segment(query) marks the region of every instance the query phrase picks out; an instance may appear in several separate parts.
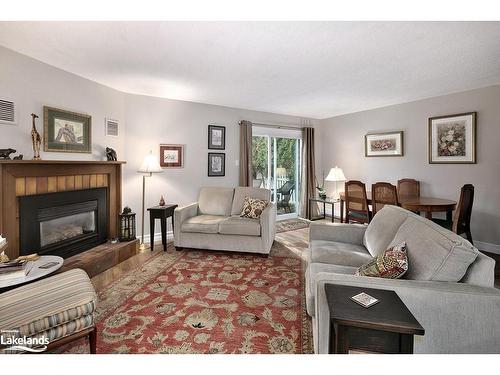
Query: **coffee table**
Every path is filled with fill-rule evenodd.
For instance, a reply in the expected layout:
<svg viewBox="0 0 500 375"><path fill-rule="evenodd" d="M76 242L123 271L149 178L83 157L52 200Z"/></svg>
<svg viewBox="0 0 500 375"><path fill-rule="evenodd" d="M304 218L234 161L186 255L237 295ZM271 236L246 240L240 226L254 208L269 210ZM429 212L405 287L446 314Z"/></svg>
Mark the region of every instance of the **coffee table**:
<svg viewBox="0 0 500 375"><path fill-rule="evenodd" d="M332 284L326 284L325 289L330 315L330 353L347 354L351 348L365 352L396 353L413 354L413 335L424 335L424 329L394 291ZM364 292L380 300L376 304L366 308L352 301L350 297L362 292Z"/></svg>
<svg viewBox="0 0 500 375"><path fill-rule="evenodd" d="M20 278L11 279L5 280L0 280L0 292L3 292L15 286L19 286L26 283L30 282L48 275L54 272L60 268L63 264L64 260L62 257L50 255L40 256L39 260L34 261L30 270L27 276ZM57 263L49 268L45 269L39 267L52 262Z"/></svg>

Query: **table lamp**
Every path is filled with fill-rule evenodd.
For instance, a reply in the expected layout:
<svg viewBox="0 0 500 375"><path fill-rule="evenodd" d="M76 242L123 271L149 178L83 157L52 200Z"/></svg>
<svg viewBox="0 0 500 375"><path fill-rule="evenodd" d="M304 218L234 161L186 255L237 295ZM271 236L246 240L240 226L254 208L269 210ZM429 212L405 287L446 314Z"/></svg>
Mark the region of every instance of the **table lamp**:
<svg viewBox="0 0 500 375"><path fill-rule="evenodd" d="M159 173L163 172L163 171L158 161L156 156L151 151L144 159L137 173L143 173L142 196L142 214L141 239L140 250L145 250L144 237L144 227L145 217L144 219L145 211L145 189L146 177L151 177L153 173Z"/></svg>
<svg viewBox="0 0 500 375"><path fill-rule="evenodd" d="M335 182L335 186L334 199L339 199L339 195L338 188L337 186L338 182L342 182L347 180L341 168L340 168L336 166L333 168L331 168L326 178L325 177L325 181L330 181Z"/></svg>

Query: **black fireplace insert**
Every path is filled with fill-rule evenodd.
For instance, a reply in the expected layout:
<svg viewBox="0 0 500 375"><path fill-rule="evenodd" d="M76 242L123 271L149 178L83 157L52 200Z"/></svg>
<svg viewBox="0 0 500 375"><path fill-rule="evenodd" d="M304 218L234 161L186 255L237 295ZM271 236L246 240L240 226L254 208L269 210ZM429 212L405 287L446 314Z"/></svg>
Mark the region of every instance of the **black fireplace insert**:
<svg viewBox="0 0 500 375"><path fill-rule="evenodd" d="M65 258L80 253L107 241L108 234L107 230L108 226L107 209L107 188L102 188L53 193L20 197L19 207L20 239L20 254L25 255L35 253L42 255L58 255Z"/></svg>

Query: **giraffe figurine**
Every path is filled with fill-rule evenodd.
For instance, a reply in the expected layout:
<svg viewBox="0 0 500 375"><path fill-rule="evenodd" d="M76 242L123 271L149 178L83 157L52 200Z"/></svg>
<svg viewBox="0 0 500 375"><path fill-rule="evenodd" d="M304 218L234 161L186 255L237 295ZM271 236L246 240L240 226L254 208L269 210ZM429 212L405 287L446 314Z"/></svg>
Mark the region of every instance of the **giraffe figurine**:
<svg viewBox="0 0 500 375"><path fill-rule="evenodd" d="M32 129L31 134L33 147L34 155L33 160L40 160L40 152L41 140L42 142L41 136L38 132L36 128L35 121L36 118L40 117L33 113L31 114L32 118Z"/></svg>

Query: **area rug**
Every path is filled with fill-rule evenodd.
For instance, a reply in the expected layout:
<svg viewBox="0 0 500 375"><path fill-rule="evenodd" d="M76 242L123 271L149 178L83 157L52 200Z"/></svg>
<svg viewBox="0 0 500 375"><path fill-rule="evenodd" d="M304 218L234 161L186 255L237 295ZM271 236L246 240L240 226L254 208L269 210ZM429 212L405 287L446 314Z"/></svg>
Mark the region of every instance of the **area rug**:
<svg viewBox="0 0 500 375"><path fill-rule="evenodd" d="M295 219L290 219L279 221L276 224L276 229L277 233L279 233L296 230L305 228L309 227L311 221L303 219L297 218Z"/></svg>
<svg viewBox="0 0 500 375"><path fill-rule="evenodd" d="M312 353L311 322L305 310L304 279L304 261L281 243L276 241L269 257L251 254L190 250L176 252L171 249L150 259L140 267L116 281L100 294L97 315L98 338L97 353ZM62 348L61 353L85 353L89 351L86 338Z"/></svg>

